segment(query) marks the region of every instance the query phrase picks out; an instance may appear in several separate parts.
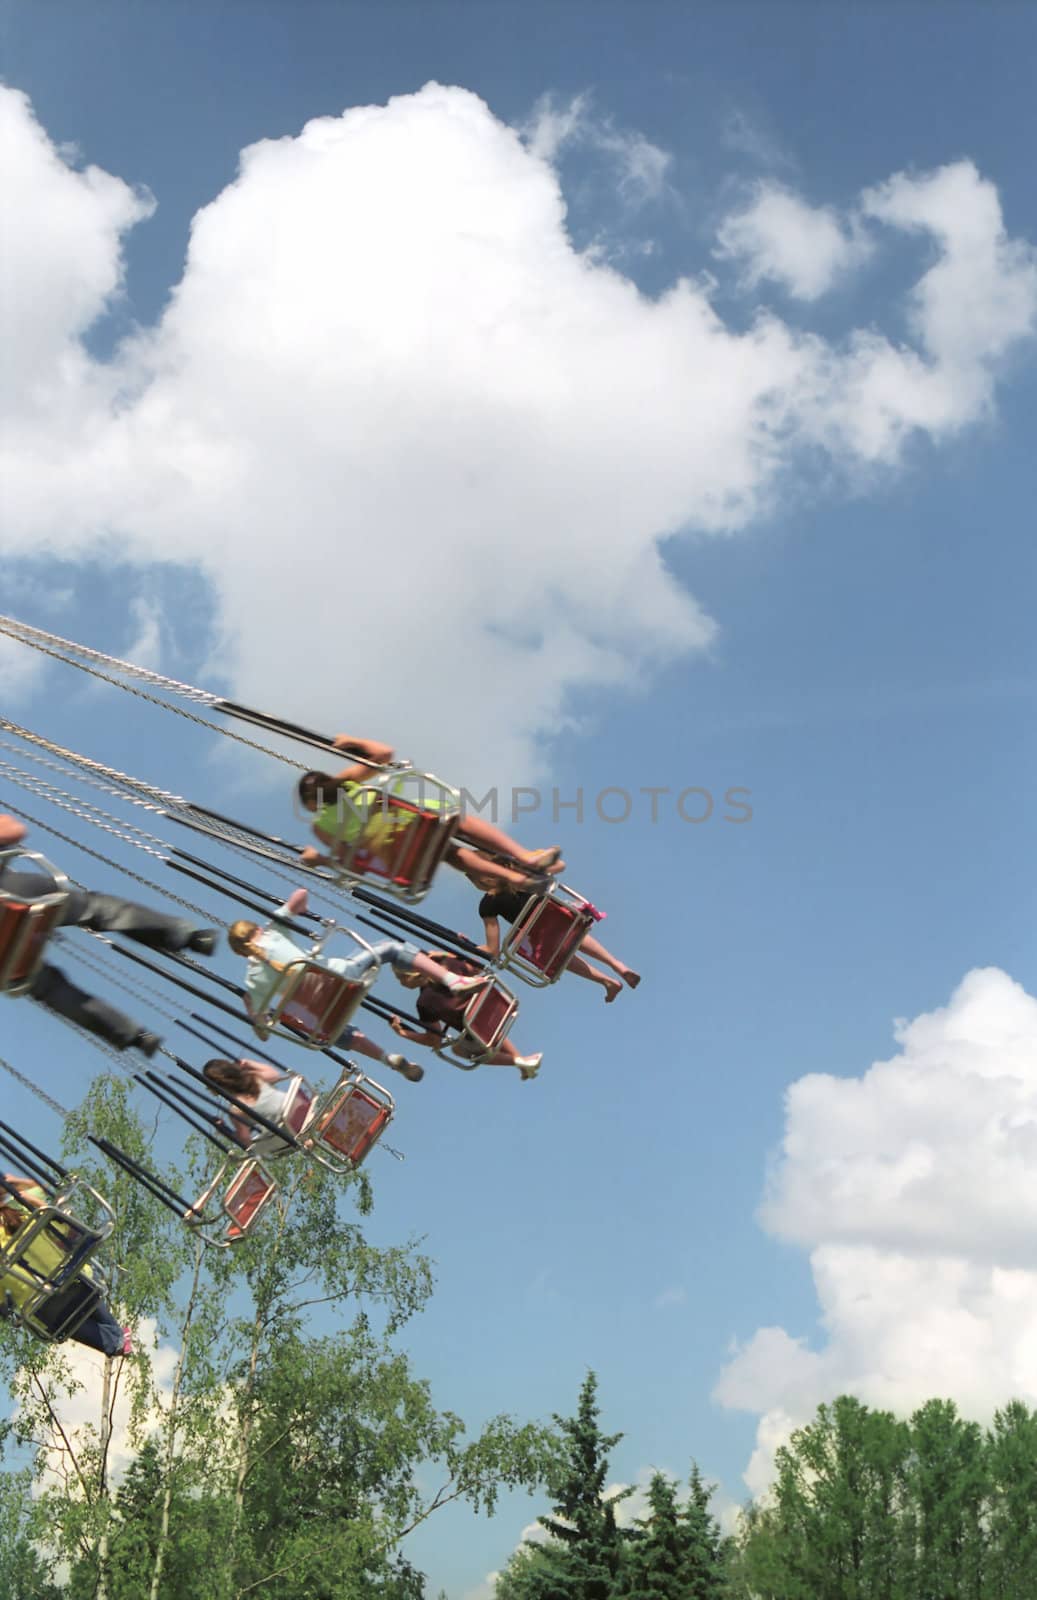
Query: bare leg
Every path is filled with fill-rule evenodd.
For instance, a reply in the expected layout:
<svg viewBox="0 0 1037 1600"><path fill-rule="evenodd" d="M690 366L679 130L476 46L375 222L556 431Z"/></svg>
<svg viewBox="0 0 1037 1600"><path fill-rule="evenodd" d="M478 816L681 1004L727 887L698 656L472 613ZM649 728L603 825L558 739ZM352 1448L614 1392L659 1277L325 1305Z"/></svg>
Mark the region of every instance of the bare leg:
<svg viewBox="0 0 1037 1600"><path fill-rule="evenodd" d="M505 1039L485 1064L516 1066L524 1079L530 1079L536 1076L542 1057L539 1053L532 1056L523 1056L509 1039Z"/></svg>
<svg viewBox="0 0 1037 1600"><path fill-rule="evenodd" d="M361 1054L380 1063L384 1061L386 1052L359 1030L353 1030L348 1040L347 1049Z"/></svg>
<svg viewBox="0 0 1037 1600"><path fill-rule="evenodd" d="M595 938L587 937L581 942L580 950L600 961L617 973L630 987L636 988L640 981L640 975L605 949Z"/></svg>
<svg viewBox="0 0 1037 1600"><path fill-rule="evenodd" d="M480 973L470 977L460 977L437 963L421 951L412 958L412 969L440 984L451 992L462 992L466 989L474 987L484 980L484 974Z"/></svg>
<svg viewBox="0 0 1037 1600"><path fill-rule="evenodd" d="M420 1081L424 1075L424 1069L399 1054L385 1050L357 1029L351 1029L346 1048L363 1055L398 1072L412 1082Z"/></svg>
<svg viewBox="0 0 1037 1600"><path fill-rule="evenodd" d="M540 867L546 871L561 870L560 851L557 846L545 851L528 851L500 829L478 817L465 817L458 826L458 836L480 849L507 855L519 862Z"/></svg>
<svg viewBox="0 0 1037 1600"><path fill-rule="evenodd" d="M504 888L508 887L526 889L533 893L545 886L542 878L539 883L531 881L530 877L520 870L513 869L491 860L469 849L455 847L451 855L446 858L450 864L471 878L492 879L494 888ZM490 885L484 883L475 885L485 892Z"/></svg>
<svg viewBox="0 0 1037 1600"><path fill-rule="evenodd" d="M622 990L622 985L619 981L576 955L570 962L566 970L600 985L606 989L605 1003L611 1003Z"/></svg>

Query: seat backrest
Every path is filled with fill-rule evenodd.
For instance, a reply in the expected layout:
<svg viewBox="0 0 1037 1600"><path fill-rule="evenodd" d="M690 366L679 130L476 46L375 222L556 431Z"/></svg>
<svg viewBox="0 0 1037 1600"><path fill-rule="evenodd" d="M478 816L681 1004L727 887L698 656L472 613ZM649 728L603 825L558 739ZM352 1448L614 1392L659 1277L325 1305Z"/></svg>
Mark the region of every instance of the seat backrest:
<svg viewBox="0 0 1037 1600"><path fill-rule="evenodd" d="M356 1166L362 1163L392 1118L392 1106L377 1099L360 1085L347 1087L340 1097L336 1106L328 1108L328 1115L319 1117L314 1128L316 1145Z"/></svg>
<svg viewBox="0 0 1037 1600"><path fill-rule="evenodd" d="M412 901L424 897L457 829L460 818L457 792L430 775L410 772L405 781L415 781L422 799L413 800L392 791L402 781L398 773L389 773L377 783L380 800L353 844L341 857L343 868L354 876L378 876L402 898Z"/></svg>
<svg viewBox="0 0 1037 1600"><path fill-rule="evenodd" d="M283 1121L286 1128L294 1137L298 1137L306 1128L315 1104L316 1098L314 1091L300 1078L296 1078L289 1092L289 1100Z"/></svg>
<svg viewBox="0 0 1037 1600"><path fill-rule="evenodd" d="M57 1342L71 1337L88 1317L94 1313L102 1299L103 1285L96 1280L88 1280L80 1275L60 1288L49 1292L21 1314L20 1319L36 1336L51 1342Z"/></svg>
<svg viewBox="0 0 1037 1600"><path fill-rule="evenodd" d="M492 1049L504 1038L517 1010L517 1001L504 986L492 980L475 992L465 1009L463 1023L465 1032L477 1043L487 1049Z"/></svg>
<svg viewBox="0 0 1037 1600"><path fill-rule="evenodd" d="M277 1184L255 1160L247 1160L242 1164L223 1196L222 1209L229 1219L225 1237L232 1241L246 1236L276 1192Z"/></svg>
<svg viewBox="0 0 1037 1600"><path fill-rule="evenodd" d="M367 990L368 983L352 981L314 961L292 964L300 969L286 989L283 997L272 1013L272 1022L283 1026L309 1043L322 1048L335 1043L357 1010Z"/></svg>
<svg viewBox="0 0 1037 1600"><path fill-rule="evenodd" d="M560 976L595 920L590 914L551 900L536 902L523 927L516 927L514 931L518 953L540 972L550 979Z"/></svg>
<svg viewBox="0 0 1037 1600"><path fill-rule="evenodd" d="M92 1229L56 1206L46 1205L33 1209L17 1232L6 1241L0 1253L0 1270L23 1275L26 1282L35 1282L56 1288L85 1273L109 1231Z"/></svg>
<svg viewBox="0 0 1037 1600"><path fill-rule="evenodd" d="M29 986L41 961L48 938L60 916L65 897L58 903L29 904L5 897L0 890L0 990L9 993L24 992Z"/></svg>

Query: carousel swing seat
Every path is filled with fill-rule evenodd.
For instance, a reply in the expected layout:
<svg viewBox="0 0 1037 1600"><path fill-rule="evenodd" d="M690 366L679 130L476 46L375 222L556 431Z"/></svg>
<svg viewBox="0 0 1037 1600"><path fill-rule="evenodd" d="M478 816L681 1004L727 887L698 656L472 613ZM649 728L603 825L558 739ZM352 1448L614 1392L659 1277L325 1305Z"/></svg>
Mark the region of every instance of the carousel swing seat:
<svg viewBox="0 0 1037 1600"><path fill-rule="evenodd" d="M553 984L563 975L593 926L603 916L590 903L564 885L555 883L543 896L531 896L514 922L502 946L499 961L501 968L513 971L531 985L541 987Z"/></svg>
<svg viewBox="0 0 1037 1600"><path fill-rule="evenodd" d="M350 1067L333 1087L319 1099L312 1119L301 1139L315 1159L336 1171L352 1170L360 1166L392 1120L395 1110L394 1097L373 1080Z"/></svg>
<svg viewBox="0 0 1037 1600"><path fill-rule="evenodd" d="M188 1226L198 1229L206 1243L226 1248L246 1238L253 1230L277 1192L277 1185L258 1159L251 1156L242 1161L232 1155L222 1163L216 1174L184 1217ZM202 1230L220 1226L223 1231L215 1236ZM217 1214L215 1218L208 1211L214 1199L217 1203ZM223 1187L230 1172L234 1175Z"/></svg>
<svg viewBox="0 0 1037 1600"><path fill-rule="evenodd" d="M394 1116L395 1104L392 1094L361 1073L350 1062L332 1088L320 1094L302 1077L294 1074L284 1092L286 1103L276 1119L266 1118L289 1137L281 1137L271 1128L259 1127L248 1148L249 1156L276 1159L300 1150L340 1176L362 1164Z"/></svg>
<svg viewBox="0 0 1037 1600"><path fill-rule="evenodd" d="M313 1048L324 1049L334 1045L348 1026L377 977L377 962L360 979L353 979L335 971L313 954L287 965L269 998L262 1024L269 1031L275 1031ZM366 948L365 942L357 938L357 942Z"/></svg>
<svg viewBox="0 0 1037 1600"><path fill-rule="evenodd" d="M94 1257L111 1233L115 1217L106 1201L90 1186L74 1178L59 1193L51 1195L46 1204L27 1208L25 1222L0 1248L0 1279L14 1319L44 1341L57 1343L70 1337L98 1306L107 1290L103 1275L94 1264ZM96 1224L86 1223L73 1213L70 1202L79 1190L92 1197L103 1220ZM10 1193L20 1208L24 1205L15 1191L0 1191L0 1203Z"/></svg>
<svg viewBox="0 0 1037 1600"><path fill-rule="evenodd" d="M69 897L69 879L39 853L15 849L0 852L0 992L18 996L28 991L42 961L45 947L51 933L59 925ZM4 879L12 867L16 873L23 865L27 875L47 878L52 886L49 890L30 899L4 886Z"/></svg>
<svg viewBox="0 0 1037 1600"><path fill-rule="evenodd" d="M419 902L429 890L437 869L452 843L460 821L459 792L434 776L409 770L391 770L371 777L344 799L332 850L339 873L349 879L377 878L388 892L409 903Z"/></svg>
<svg viewBox="0 0 1037 1600"><path fill-rule="evenodd" d="M518 1000L499 980L488 977L486 981L473 991L460 1020L456 1025L457 1037L441 1048L465 1069L477 1066L491 1057L506 1037L518 1012Z"/></svg>

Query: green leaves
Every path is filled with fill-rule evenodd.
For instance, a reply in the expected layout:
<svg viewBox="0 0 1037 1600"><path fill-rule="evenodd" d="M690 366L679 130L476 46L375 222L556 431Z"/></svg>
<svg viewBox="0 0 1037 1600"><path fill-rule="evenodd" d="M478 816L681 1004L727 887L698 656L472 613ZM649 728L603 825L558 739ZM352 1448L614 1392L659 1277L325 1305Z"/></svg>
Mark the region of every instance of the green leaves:
<svg viewBox="0 0 1037 1600"><path fill-rule="evenodd" d="M906 1423L846 1396L820 1408L813 1423L797 1432L777 1457L778 1475L771 1506L751 1508L743 1516L738 1543L736 1595L793 1600L1030 1600L1037 1591L1037 1417L1016 1401L998 1414L990 1432L960 1417L952 1401L928 1401Z"/></svg>

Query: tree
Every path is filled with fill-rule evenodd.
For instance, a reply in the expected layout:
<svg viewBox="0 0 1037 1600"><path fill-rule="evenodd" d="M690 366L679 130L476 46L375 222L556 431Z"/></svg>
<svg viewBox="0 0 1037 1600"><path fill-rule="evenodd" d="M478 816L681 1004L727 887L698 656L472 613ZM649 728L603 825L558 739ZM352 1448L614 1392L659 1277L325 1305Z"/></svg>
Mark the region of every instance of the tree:
<svg viewBox="0 0 1037 1600"><path fill-rule="evenodd" d="M400 1549L409 1531L454 1499L491 1512L500 1488L543 1484L558 1455L553 1430L500 1415L470 1439L459 1416L438 1409L395 1340L431 1294L430 1265L410 1244L376 1249L363 1236L372 1193L363 1174L345 1182L305 1160L292 1158L278 1167L279 1197L263 1230L228 1252L211 1251L122 1172L98 1174L75 1162L115 1203L120 1223L110 1264L113 1299L128 1322L152 1315L166 1343L161 1391L146 1343L130 1362L102 1361L97 1423L69 1431L62 1426L63 1401L73 1385L67 1347L39 1345L22 1333L3 1333L18 1410L15 1436L35 1446L36 1514L47 1521L47 1549L70 1568L66 1600L228 1600L266 1592L287 1600L420 1600L424 1582ZM151 1166L153 1159L120 1080L103 1080L92 1089L86 1121ZM110 1483L111 1406L120 1386L132 1388L130 1437L138 1452L121 1486ZM169 1177L186 1194L200 1188L208 1154L188 1146L189 1173ZM431 1466L442 1472L437 1489L421 1486ZM315 1307L322 1308L323 1329L312 1326Z"/></svg>
<svg viewBox="0 0 1037 1600"><path fill-rule="evenodd" d="M739 1567L748 1586L763 1595L780 1594L783 1600L909 1600L897 1589L897 1574L904 1564L897 1516L903 1501L910 1442L908 1428L889 1413L872 1411L851 1396L819 1407L814 1422L794 1433L788 1445L777 1451L773 1505L743 1521Z"/></svg>
<svg viewBox="0 0 1037 1600"><path fill-rule="evenodd" d="M995 1414L993 1426L987 1438L986 1460L988 1480L987 1521L989 1545L984 1600L1020 1600L1037 1592L1037 1412L1030 1412L1022 1402L1013 1401Z"/></svg>
<svg viewBox="0 0 1037 1600"><path fill-rule="evenodd" d="M576 1415L568 1419L555 1415L553 1420L560 1436L560 1453L547 1479L553 1502L553 1515L537 1518L549 1536L547 1543L533 1547L530 1555L514 1557L497 1588L506 1600L611 1600L622 1561L626 1537L616 1524L615 1508L629 1491L604 1499L609 1454L623 1434L605 1435L600 1431L596 1375L590 1371L581 1387Z"/></svg>
<svg viewBox="0 0 1037 1600"><path fill-rule="evenodd" d="M0 1600L61 1600L62 1592L54 1582L38 1542L40 1530L36 1522L30 1491L31 1472L21 1471L0 1475Z"/></svg>
<svg viewBox="0 0 1037 1600"><path fill-rule="evenodd" d="M649 1515L639 1520L627 1556L618 1593L634 1600L719 1600L725 1589L725 1544L709 1507L713 1491L703 1483L698 1467L693 1464L686 1503L680 1505L676 1482L660 1472L653 1473L648 1489Z"/></svg>

